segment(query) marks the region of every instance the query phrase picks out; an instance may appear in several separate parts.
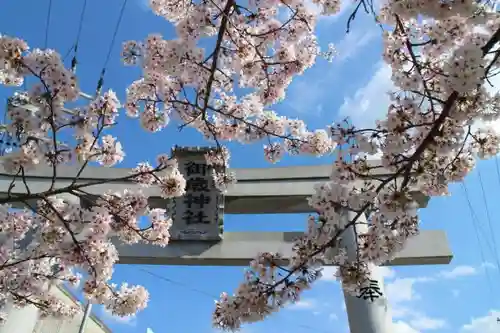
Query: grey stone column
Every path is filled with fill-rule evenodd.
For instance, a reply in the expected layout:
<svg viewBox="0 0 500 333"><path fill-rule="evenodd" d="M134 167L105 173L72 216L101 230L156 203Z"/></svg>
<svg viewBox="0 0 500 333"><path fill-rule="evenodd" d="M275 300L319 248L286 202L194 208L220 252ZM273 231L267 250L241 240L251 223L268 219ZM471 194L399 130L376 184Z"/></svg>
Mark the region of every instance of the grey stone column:
<svg viewBox="0 0 500 333"><path fill-rule="evenodd" d="M392 333L392 318L388 302L384 288L383 278L377 265L370 268L370 279L377 283L382 296L372 301L363 299L344 291L344 296L349 325L351 333ZM347 250L348 257L355 261L357 248L356 233L365 233L368 228L364 214L356 221L362 223L350 228L343 233L342 237L342 241ZM356 214L351 211L346 211L343 217L349 222Z"/></svg>
<svg viewBox="0 0 500 333"><path fill-rule="evenodd" d="M87 324L89 318L91 314L92 304L90 301L88 301L85 308L84 314L81 321L78 333L85 333L85 331Z"/></svg>

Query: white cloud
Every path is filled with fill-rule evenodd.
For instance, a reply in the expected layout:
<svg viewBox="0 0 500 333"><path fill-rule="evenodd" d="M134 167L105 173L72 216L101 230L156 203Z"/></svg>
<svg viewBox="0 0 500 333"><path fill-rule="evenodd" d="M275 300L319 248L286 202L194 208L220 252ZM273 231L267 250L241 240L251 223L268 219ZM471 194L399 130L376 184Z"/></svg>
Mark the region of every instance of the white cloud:
<svg viewBox="0 0 500 333"><path fill-rule="evenodd" d="M484 262L481 264L481 268L486 269L496 269L497 267L497 266L489 262Z"/></svg>
<svg viewBox="0 0 500 333"><path fill-rule="evenodd" d="M425 310L418 301L422 299L422 295L416 290L415 286L419 284L432 283L439 283L439 281L455 279L461 277L467 277L476 275L481 273L480 268L492 268L495 266L490 263L484 263L476 267L465 265L461 265L453 267L448 270L443 270L433 275L427 276L399 277L393 268L385 266L379 267L381 274L386 282L385 289L390 306L393 320L393 331L396 333L426 333L430 331L440 331L450 326L445 319L431 316L433 315L420 310ZM479 318L464 327L460 333L490 333L490 331L482 331L464 330L474 326L470 325L487 325L488 321L484 318ZM335 267L324 267L322 280L326 281L330 281L334 280ZM460 292L458 289L449 289L454 297L458 297ZM308 301L303 304L303 309L313 305ZM342 301L342 308L345 312L345 305ZM335 318L332 314L329 319ZM499 326L495 326L497 330Z"/></svg>
<svg viewBox="0 0 500 333"><path fill-rule="evenodd" d="M349 117L355 126L361 127L373 126L376 120L385 118L390 100L388 93L394 89L391 79L391 70L389 66L383 62L380 62L375 66L376 70L368 83L359 89L350 97L345 98L343 103L339 111L339 117L344 118Z"/></svg>
<svg viewBox="0 0 500 333"><path fill-rule="evenodd" d="M397 278L386 284L386 291L388 295L388 299L393 303L408 302L422 298L414 289L415 283L421 283L436 282L442 279L454 279L456 278L476 275L480 272L474 266L460 265L462 266L457 266L449 270L443 270L434 276L428 277L419 277ZM459 291L453 289L452 293L458 296ZM489 267L488 263L486 263L481 266L485 266Z"/></svg>
<svg viewBox="0 0 500 333"><path fill-rule="evenodd" d="M151 328L147 328L146 333L154 333L152 329Z"/></svg>
<svg viewBox="0 0 500 333"><path fill-rule="evenodd" d="M412 327L407 323L402 321L398 321L393 323L393 331L399 333L422 333Z"/></svg>
<svg viewBox="0 0 500 333"><path fill-rule="evenodd" d="M500 330L500 324L496 321L500 316L500 311L496 310L490 310L489 314L485 316L477 318L472 318L469 324L464 325L461 329L460 333L498 333Z"/></svg>
<svg viewBox="0 0 500 333"><path fill-rule="evenodd" d="M316 307L316 303L314 300L308 299L310 300L301 300L295 303L288 308L291 310L304 310L311 309Z"/></svg>
<svg viewBox="0 0 500 333"><path fill-rule="evenodd" d="M412 327L420 330L433 330L445 328L447 326L447 322L445 320L436 318L431 318L425 315L421 314L416 314L414 318L410 321L410 323Z"/></svg>
<svg viewBox="0 0 500 333"><path fill-rule="evenodd" d="M333 266L324 266L322 272L322 274L321 281L336 282L338 281L335 275L336 271L337 271L337 267ZM394 278L395 276L395 270L387 266L381 266L379 267L378 268L380 273L383 278L389 280Z"/></svg>
<svg viewBox="0 0 500 333"><path fill-rule="evenodd" d="M335 45L338 54L335 59L335 63L340 63L347 60L352 57L356 54L365 46L379 35L379 31L370 26L368 29L357 29L347 33L341 41Z"/></svg>
<svg viewBox="0 0 500 333"><path fill-rule="evenodd" d="M446 279L454 279L460 277L476 275L478 272L476 268L471 266L461 265L462 266L457 266L455 267L451 270L445 271L441 271L438 275L438 277Z"/></svg>
<svg viewBox="0 0 500 333"><path fill-rule="evenodd" d="M467 265L463 265L457 266L449 270L444 270L438 273L436 277L444 279L453 279L461 277L473 276L481 273L480 267L483 271L487 269L496 269L496 266L489 262L484 262L477 268L472 266Z"/></svg>
<svg viewBox="0 0 500 333"><path fill-rule="evenodd" d="M436 276L437 279L441 278L442 279L453 279L457 278L477 275L483 273L487 269L496 269L495 265L489 262L484 262L477 267L475 267L468 265L463 265L457 266L449 270L444 270L438 273Z"/></svg>
<svg viewBox="0 0 500 333"><path fill-rule="evenodd" d="M447 321L440 318L433 318L421 312L415 310L415 306L411 304L411 301L407 301L405 297L405 301L398 300L394 301L389 297L391 304L391 312L393 319L399 319L393 322L394 328L394 332L401 333L419 333L422 331L435 330L442 329L448 326ZM413 300L416 298L409 297L409 299Z"/></svg>
<svg viewBox="0 0 500 333"><path fill-rule="evenodd" d="M386 266L382 266L378 268L379 270L379 272L384 279L390 279L394 278L396 274L394 270L394 269L391 268Z"/></svg>
<svg viewBox="0 0 500 333"><path fill-rule="evenodd" d="M388 92L397 90L394 85L391 79L391 68L385 62L381 61L375 65L375 72L366 84L361 87L350 96L345 98L343 103L340 108L338 116L342 119L349 116L353 124L362 127L372 126L376 120L385 118L390 99ZM354 43L349 39L351 34L349 34L345 37L345 46L347 51L343 51L343 41L338 43L337 48L339 51L339 58L342 59L343 52L346 58L351 57L347 47L352 46L355 51L357 43L360 47L364 45L364 39L371 40L370 34L376 29L371 30L359 31L361 34L366 33L360 37L358 32L352 34L352 40L357 41ZM492 85L486 82L485 86L490 93L495 93L499 91L500 87L500 75L497 75L490 80ZM475 122L474 129L486 126L491 126L500 131L500 120L488 123L480 122Z"/></svg>
<svg viewBox="0 0 500 333"><path fill-rule="evenodd" d="M419 283L429 283L437 280L433 277L423 277L397 278L386 284L386 293L391 306L391 312L393 319L398 319L393 323L395 332L400 333L419 333L424 330L434 330L446 327L448 323L443 319L437 318L433 318L417 310L414 302L421 299L421 295L415 291L415 285ZM400 320L405 318L405 321Z"/></svg>
<svg viewBox="0 0 500 333"><path fill-rule="evenodd" d="M288 88L285 103L295 114L305 114L313 116L318 116L323 115L323 111L327 104L323 104L328 97L332 90L332 82L338 81L340 72L343 71L346 62L358 55L366 46L380 35L380 30L376 29L376 25L371 20L369 24L365 22L361 21L347 34L342 34L340 38L327 41L333 43L337 51L337 55L334 59L332 63L325 64L324 60L318 59L317 65L313 68L309 70L301 77L297 77ZM341 12L333 16L320 16L318 31L320 35L322 31L329 31L332 29L344 29L346 20L336 23L337 19L354 7L352 0L342 0ZM311 0L306 0L306 5L316 8ZM367 62L366 58L362 61Z"/></svg>
<svg viewBox="0 0 500 333"><path fill-rule="evenodd" d="M391 306L391 311L392 317L397 320L393 324L394 333L420 333L425 330L436 330L446 327L448 323L443 319L437 318L433 318L416 310L413 302L420 299L421 295L415 291L415 284L422 283L427 283L437 281L435 277L426 277L424 276L418 277L398 278L394 268L383 266L378 268L382 276L387 282L385 288L386 293ZM329 281L334 280L335 267L324 267L322 280ZM342 309L345 310L345 305L342 301ZM463 271L458 268L454 273ZM399 320L404 318L405 321ZM303 305L311 305L307 303Z"/></svg>
<svg viewBox="0 0 500 333"><path fill-rule="evenodd" d="M390 302L394 304L402 302L407 302L415 300L420 299L420 295L414 290L414 284L421 282L429 282L434 280L428 277L415 277L413 278L398 278L391 282L386 285L386 291Z"/></svg>
<svg viewBox="0 0 500 333"><path fill-rule="evenodd" d="M285 104L293 110L295 114L307 114L313 116L317 116L321 114L323 109L321 102L325 94L324 87L324 81L299 78L292 83L288 92Z"/></svg>
<svg viewBox="0 0 500 333"><path fill-rule="evenodd" d="M406 318L411 314L413 310L409 306L405 306L405 305L392 302L390 298L389 297L389 301L391 305L391 312L393 319Z"/></svg>
<svg viewBox="0 0 500 333"><path fill-rule="evenodd" d="M423 297L415 289L415 285L422 283L436 283L440 281L472 276L479 274L481 271L476 267L464 265L460 265L449 270L445 270L429 277L418 277L396 278L385 285L388 299L391 305L391 310L393 318L398 321L394 322L395 332L402 333L419 333L426 332L430 330L438 330L446 328L448 325L447 321L441 318L433 318L424 313L418 311L418 304L414 303ZM480 325L489 325L492 315L474 320L469 325L465 325L461 333L489 333L494 331L488 331ZM451 292L454 297L459 297L460 291L456 289L452 289ZM490 263L483 263L478 267L486 267L490 268L494 265ZM495 316L495 332L499 332ZM472 330L472 327L480 327L482 329Z"/></svg>

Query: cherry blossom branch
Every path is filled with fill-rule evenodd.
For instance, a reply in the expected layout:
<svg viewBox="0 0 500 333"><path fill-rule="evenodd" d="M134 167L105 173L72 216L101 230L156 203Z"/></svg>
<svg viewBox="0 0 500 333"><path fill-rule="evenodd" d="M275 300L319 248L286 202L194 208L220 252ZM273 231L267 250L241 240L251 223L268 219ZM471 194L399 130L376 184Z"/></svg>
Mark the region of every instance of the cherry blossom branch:
<svg viewBox="0 0 500 333"><path fill-rule="evenodd" d="M311 270L325 262L339 265L338 275L345 289L355 292L369 280L368 264L381 264L402 248L408 238L418 233L418 221L411 191L419 190L428 195L439 195L447 191L448 182L461 180L472 167L473 156L490 156L500 151L500 137L491 131L483 132L478 136L470 132L470 121L481 114L473 108L488 104L488 95L480 88L488 76L490 66L476 67L490 51L499 42L500 30L493 29L487 39L476 32L445 40L453 50L439 58L438 49L442 32L435 33L431 28L412 29L416 22L412 15L418 12L398 6L396 2L388 2L381 18L396 27L385 36L388 50L384 56L394 59L393 73L402 76L401 82L395 81L404 92L389 107L387 118L379 123L376 130L331 129L336 142L347 145L356 159L349 161L339 160L335 162L331 181L320 186L311 200L311 206L318 211L319 218L310 218L308 233L296 242L292 261L279 279L275 273L281 256L266 253L259 255L250 266L252 274L247 275L244 283L233 297L223 293L214 313L214 324L218 327L234 329L257 314L264 317L286 303L296 301L302 290L309 288L315 277L311 278ZM368 210L372 211L368 231L355 237L358 243L355 259L347 256L340 242L341 235L356 224L358 218ZM366 169L366 158L357 155L359 151L371 153L377 146L383 151L382 163L391 173L383 180L360 171ZM457 16L443 23L436 19L434 29L449 29L456 32L466 23L467 17ZM345 224L340 216L331 212L340 207L353 211L355 216ZM425 8L427 15L454 15L451 8L433 8ZM369 178L362 187L350 187L349 183L361 176ZM467 86L466 78L475 83ZM424 42L413 42L409 37L417 39ZM500 103L495 96L492 103ZM413 48L422 48L416 53ZM481 55L474 53L479 48ZM338 255L330 254L335 249ZM420 103L414 97L419 95ZM426 56L427 50L432 57Z"/></svg>

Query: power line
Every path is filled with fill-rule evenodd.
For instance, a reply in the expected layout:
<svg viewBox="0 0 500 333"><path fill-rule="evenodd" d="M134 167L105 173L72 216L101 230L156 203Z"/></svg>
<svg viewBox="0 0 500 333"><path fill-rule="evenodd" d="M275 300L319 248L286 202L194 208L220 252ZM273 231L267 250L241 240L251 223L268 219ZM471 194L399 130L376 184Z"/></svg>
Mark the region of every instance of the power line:
<svg viewBox="0 0 500 333"><path fill-rule="evenodd" d="M115 28L110 45L106 59L104 63L103 69L104 71L107 67L112 51L117 35L124 13L128 0L124 0L122 5L118 19Z"/></svg>
<svg viewBox="0 0 500 333"><path fill-rule="evenodd" d="M489 250L494 254L494 250L490 241L488 237L487 238L487 233L483 230L482 225L478 216L476 212L473 207L468 190L464 182L461 182L462 187L464 191L466 199L468 203L468 207L470 211L472 219L473 222L475 227L478 228L477 231L482 233L488 246Z"/></svg>
<svg viewBox="0 0 500 333"><path fill-rule="evenodd" d="M489 230L493 244L494 255L497 264L497 268L500 272L500 262L498 256L498 249L496 241L495 233L493 227L492 228L491 216L489 208L487 201L486 192L485 194L484 186L480 169L478 167L478 173L480 184L482 194L482 198L485 206L486 213L488 225Z"/></svg>
<svg viewBox="0 0 500 333"><path fill-rule="evenodd" d="M208 292L192 287L187 284L179 282L163 276L141 268L138 269L154 277L164 281L184 288L202 295L207 296L213 299L217 299L218 297Z"/></svg>
<svg viewBox="0 0 500 333"><path fill-rule="evenodd" d="M47 48L48 44L49 32L50 23L52 8L52 0L49 0L49 4L46 18L46 22L45 37L44 48Z"/></svg>
<svg viewBox="0 0 500 333"><path fill-rule="evenodd" d="M70 53L72 49L74 53L71 63L71 70L76 73L76 67L78 62L77 59L78 48L82 30L85 15L87 6L87 0L84 0L82 8L80 14L79 22L78 26L77 33L74 44L73 45L65 56L65 59Z"/></svg>
<svg viewBox="0 0 500 333"><path fill-rule="evenodd" d="M187 284L177 281L171 279L167 277L157 274L145 269L139 268L139 270L148 274L163 281L182 287L186 289L204 296L209 297L213 300L218 299L218 297L212 293L195 288ZM294 323L295 326L312 331L320 333L327 333L326 331L318 329L308 325L299 323Z"/></svg>
<svg viewBox="0 0 500 333"><path fill-rule="evenodd" d="M122 19L124 15L125 9L128 2L128 0L124 0L120 11L119 15L112 37L111 41L105 61L98 82L96 90L96 95L100 95L100 92L102 88L104 82L104 78L106 71L111 55L114 44L115 43L119 28L121 24Z"/></svg>
<svg viewBox="0 0 500 333"><path fill-rule="evenodd" d="M498 183L499 183L499 188L500 186L500 168L498 160L498 155L496 155L494 160L495 160L496 171Z"/></svg>
<svg viewBox="0 0 500 333"><path fill-rule="evenodd" d="M479 248L481 259L483 266L486 262L483 247L482 249L481 243L478 226L479 226L479 222L476 214L471 203L467 188L464 182L461 182L461 186L464 191L468 206L470 215L471 216L471 220ZM492 280L488 268L484 265L484 269L490 293L488 293L488 297L490 301L490 304L494 304L493 297L494 294Z"/></svg>
<svg viewBox="0 0 500 333"><path fill-rule="evenodd" d="M81 34L83 26L83 22L86 10L87 4L87 0L84 0L83 6L80 15L79 25L78 27L75 45L75 53L77 50L77 48Z"/></svg>
<svg viewBox="0 0 500 333"><path fill-rule="evenodd" d="M63 59L63 63L65 61L70 54L72 50L73 52L74 48L74 45L72 45L66 52L64 55Z"/></svg>

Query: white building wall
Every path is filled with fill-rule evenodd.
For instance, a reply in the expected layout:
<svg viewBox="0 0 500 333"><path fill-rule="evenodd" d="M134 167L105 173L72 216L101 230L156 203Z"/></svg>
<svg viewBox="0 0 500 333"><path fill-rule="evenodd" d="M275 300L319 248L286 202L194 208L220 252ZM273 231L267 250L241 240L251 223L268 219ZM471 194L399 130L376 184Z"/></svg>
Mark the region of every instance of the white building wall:
<svg viewBox="0 0 500 333"><path fill-rule="evenodd" d="M33 306L28 306L24 308L20 309L16 309L11 305L7 305L6 310L7 315L8 313L8 318L5 324L0 326L0 333L31 333L36 325L38 317L38 310Z"/></svg>
<svg viewBox="0 0 500 333"><path fill-rule="evenodd" d="M79 328L84 314L83 310L73 318L64 320L52 318L39 318L37 309L33 306L29 306L22 309L17 309L12 307L7 308L8 318L6 323L0 327L0 333L78 333ZM92 315L86 322L85 333L111 333L111 331L101 323ZM53 287L52 292L60 299L70 305L75 303L74 298L67 293L57 287Z"/></svg>

